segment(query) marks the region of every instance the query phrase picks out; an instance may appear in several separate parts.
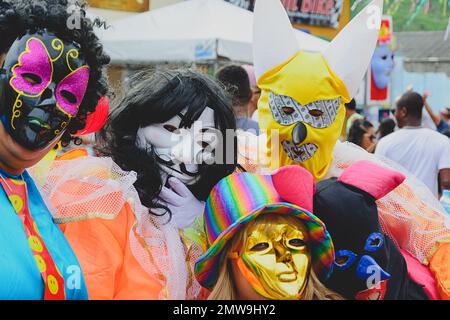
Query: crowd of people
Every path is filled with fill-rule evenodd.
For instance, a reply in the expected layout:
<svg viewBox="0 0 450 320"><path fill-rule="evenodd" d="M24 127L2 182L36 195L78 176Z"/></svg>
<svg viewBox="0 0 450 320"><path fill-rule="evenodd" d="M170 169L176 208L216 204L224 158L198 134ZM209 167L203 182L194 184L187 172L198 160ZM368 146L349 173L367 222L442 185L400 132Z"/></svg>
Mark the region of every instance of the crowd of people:
<svg viewBox="0 0 450 320"><path fill-rule="evenodd" d="M99 22L86 17L86 5L79 4L80 28L70 29L66 23L71 15L68 0L41 0L19 1L0 0L0 239L6 244L0 256L0 298L43 300L115 299L238 300L282 299L295 300L429 300L450 299L450 233L447 216L436 198L440 191L450 188L450 142L444 135L421 127L422 108L427 99L411 91L398 100L395 113L397 131L391 121L383 122L378 131L356 111L355 96L368 67L379 35L379 27L367 27L375 12L382 13L383 0L373 0L341 32L322 54L305 51L298 43L285 9L279 0L257 1L254 10L254 66L223 66L213 78L190 69L142 70L124 83L124 95L108 102L109 86L104 70L110 61L93 29ZM448 118L446 112L431 118L443 131ZM350 143L338 141L343 134ZM90 151L78 144L88 142ZM71 150L60 148L72 144Z"/></svg>
<svg viewBox="0 0 450 320"><path fill-rule="evenodd" d="M433 193L437 197L450 188L450 152L449 127L450 121L448 115L450 113L448 108L444 108L439 115L435 114L427 101L428 95L409 91L404 94L397 100L395 110L393 110L393 118L385 118L381 121L377 131L371 122L356 112L356 104L354 100L346 105L347 115L347 136L343 136L343 140L349 141L371 153L391 159L402 166L422 181ZM428 114L436 126L435 128L426 128L423 124L423 112Z"/></svg>

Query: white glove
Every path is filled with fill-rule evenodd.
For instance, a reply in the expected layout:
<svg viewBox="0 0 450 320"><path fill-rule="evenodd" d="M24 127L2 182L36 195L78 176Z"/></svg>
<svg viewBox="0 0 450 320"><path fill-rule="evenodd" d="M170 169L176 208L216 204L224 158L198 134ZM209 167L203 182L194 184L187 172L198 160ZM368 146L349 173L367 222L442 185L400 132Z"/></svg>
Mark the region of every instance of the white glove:
<svg viewBox="0 0 450 320"><path fill-rule="evenodd" d="M197 216L203 214L205 207L205 202L198 200L187 187L179 180L173 177L169 178L170 189L164 186L163 186L158 198L163 200L172 213L172 220L177 228L182 229L190 227L194 222Z"/></svg>

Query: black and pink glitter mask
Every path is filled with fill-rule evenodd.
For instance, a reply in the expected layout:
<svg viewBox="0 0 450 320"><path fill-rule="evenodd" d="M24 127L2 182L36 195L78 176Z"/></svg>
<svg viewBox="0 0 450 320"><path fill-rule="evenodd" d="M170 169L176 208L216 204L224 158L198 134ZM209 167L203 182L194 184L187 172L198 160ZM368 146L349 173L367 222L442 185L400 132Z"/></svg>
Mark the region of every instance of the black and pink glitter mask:
<svg viewBox="0 0 450 320"><path fill-rule="evenodd" d="M6 55L0 78L0 113L3 126L17 143L30 150L38 150L46 147L53 141L62 135L71 121L77 114L86 92L89 80L89 69L77 43L64 41L45 29L32 34L28 33L18 39L14 42Z"/></svg>

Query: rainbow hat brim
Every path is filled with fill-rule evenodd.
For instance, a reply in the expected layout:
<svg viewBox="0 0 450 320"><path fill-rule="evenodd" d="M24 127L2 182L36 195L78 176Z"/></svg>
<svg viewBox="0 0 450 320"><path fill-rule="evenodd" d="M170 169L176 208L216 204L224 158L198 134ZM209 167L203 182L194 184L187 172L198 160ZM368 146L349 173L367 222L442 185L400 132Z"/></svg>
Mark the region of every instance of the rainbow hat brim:
<svg viewBox="0 0 450 320"><path fill-rule="evenodd" d="M221 233L202 256L197 259L194 270L197 279L202 286L208 289L212 289L217 281L221 265L225 262L225 256L227 245L236 233L247 223L264 213L279 214L288 214L293 215L301 219L305 224L309 230L309 235L310 239L309 243L312 261L312 267L319 279L323 281L327 279L332 271L334 259L334 248L331 238L322 221L311 213L295 205L285 202L279 202L261 206L260 208L256 208L253 212L237 220Z"/></svg>

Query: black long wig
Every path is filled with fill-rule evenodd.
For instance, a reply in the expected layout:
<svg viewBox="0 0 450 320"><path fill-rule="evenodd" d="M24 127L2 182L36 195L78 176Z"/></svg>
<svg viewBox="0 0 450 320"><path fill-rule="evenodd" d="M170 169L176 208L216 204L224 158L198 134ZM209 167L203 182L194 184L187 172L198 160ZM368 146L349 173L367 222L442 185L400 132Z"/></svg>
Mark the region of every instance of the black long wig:
<svg viewBox="0 0 450 320"><path fill-rule="evenodd" d="M162 208L171 216L170 210L159 203L157 197L161 190L163 183L161 176L162 170L153 149L143 150L137 146L137 129L154 124L166 122L186 109L186 113L180 125L181 128L189 128L201 115L207 106L214 110L215 124L217 129L221 132L223 139L223 152L233 161L226 161L222 164L218 163L209 165L204 163L199 166L199 178L195 184L188 187L199 200L205 200L213 187L219 180L235 171L237 162L236 123L230 100L224 89L210 77L190 70L166 70L162 71L146 70L138 73L131 77L124 97L111 112L108 123L101 133L102 148L103 154L111 157L124 171L137 171L137 179L135 186L139 194L142 204L149 208L150 214L153 208ZM233 155L229 155L231 144Z"/></svg>

